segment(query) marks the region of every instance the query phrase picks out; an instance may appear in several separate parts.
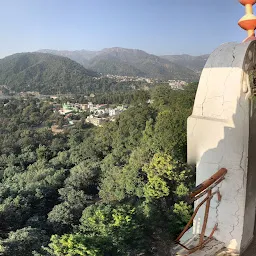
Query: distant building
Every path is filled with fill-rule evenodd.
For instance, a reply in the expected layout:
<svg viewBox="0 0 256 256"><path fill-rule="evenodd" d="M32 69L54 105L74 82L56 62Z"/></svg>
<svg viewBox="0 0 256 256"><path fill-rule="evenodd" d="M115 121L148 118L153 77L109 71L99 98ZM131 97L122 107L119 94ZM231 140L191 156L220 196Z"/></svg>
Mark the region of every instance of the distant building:
<svg viewBox="0 0 256 256"><path fill-rule="evenodd" d="M152 80L148 78L147 78L144 80L148 83L152 83Z"/></svg>
<svg viewBox="0 0 256 256"><path fill-rule="evenodd" d="M90 123L96 126L103 126L101 125L108 121L106 118L103 118L95 117L91 115L87 117L86 120L87 123Z"/></svg>
<svg viewBox="0 0 256 256"><path fill-rule="evenodd" d="M35 96L36 97L40 96L40 93L36 91L27 91L25 92L21 92L18 94L22 97Z"/></svg>
<svg viewBox="0 0 256 256"><path fill-rule="evenodd" d="M88 104L80 104L80 108L85 111L88 109Z"/></svg>
<svg viewBox="0 0 256 256"><path fill-rule="evenodd" d="M92 102L88 102L88 104L87 108L91 111L93 111L93 103Z"/></svg>
<svg viewBox="0 0 256 256"><path fill-rule="evenodd" d="M114 109L109 109L109 114L110 118L111 116L115 116L119 115L122 111L116 108Z"/></svg>
<svg viewBox="0 0 256 256"><path fill-rule="evenodd" d="M61 115L65 115L69 113L78 112L79 112L79 108L74 104L68 103L64 103L62 107L59 111L59 112Z"/></svg>
<svg viewBox="0 0 256 256"><path fill-rule="evenodd" d="M184 90L184 86L188 85L187 84L185 81L177 80L171 80L167 81L169 82L169 87L170 85L172 89L175 90Z"/></svg>

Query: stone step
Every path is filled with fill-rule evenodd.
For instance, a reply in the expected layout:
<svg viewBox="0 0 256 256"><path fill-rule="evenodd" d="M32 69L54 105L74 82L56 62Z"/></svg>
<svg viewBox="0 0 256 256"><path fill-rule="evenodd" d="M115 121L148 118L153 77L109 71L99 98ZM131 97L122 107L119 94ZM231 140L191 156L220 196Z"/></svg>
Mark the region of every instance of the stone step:
<svg viewBox="0 0 256 256"><path fill-rule="evenodd" d="M217 253L216 256L238 256L241 255L231 250L227 249L223 249Z"/></svg>
<svg viewBox="0 0 256 256"><path fill-rule="evenodd" d="M216 256L218 252L219 253L222 251L220 250L224 248L224 243L218 241L214 239L212 239L205 247L189 255L194 256ZM199 236L197 235L195 236L194 236L185 243L184 243L188 248L192 248L198 245L199 240ZM188 251L184 249L180 246L176 246L174 249L174 255L179 256L184 256L188 255ZM220 256L224 256L225 254L221 255L217 255Z"/></svg>

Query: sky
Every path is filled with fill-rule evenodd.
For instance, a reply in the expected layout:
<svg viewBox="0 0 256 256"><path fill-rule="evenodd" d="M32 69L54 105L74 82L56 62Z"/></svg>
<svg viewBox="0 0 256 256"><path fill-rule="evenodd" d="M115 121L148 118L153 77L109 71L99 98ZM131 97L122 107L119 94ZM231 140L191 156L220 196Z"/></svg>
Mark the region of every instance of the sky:
<svg viewBox="0 0 256 256"><path fill-rule="evenodd" d="M246 33L237 24L238 20L244 15L245 10L238 0L1 0L0 29L1 38L0 49L0 58L18 52L28 52L43 49L70 50L100 50L104 48L117 47L140 49L156 55L173 54L185 54L198 55L210 53L222 43L234 41L240 42L246 37Z"/></svg>

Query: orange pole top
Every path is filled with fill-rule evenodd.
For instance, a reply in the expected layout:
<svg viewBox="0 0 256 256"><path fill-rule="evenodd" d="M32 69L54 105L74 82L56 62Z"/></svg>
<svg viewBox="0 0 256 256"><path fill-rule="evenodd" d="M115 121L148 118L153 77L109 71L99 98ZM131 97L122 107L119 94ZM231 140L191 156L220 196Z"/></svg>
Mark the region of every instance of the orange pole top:
<svg viewBox="0 0 256 256"><path fill-rule="evenodd" d="M248 34L247 38L242 42L245 42L255 40L256 40L255 34L256 24L256 17L253 13L253 6L256 2L256 0L239 0L240 3L245 6L245 12L246 14L239 20L238 24L242 29L246 30Z"/></svg>

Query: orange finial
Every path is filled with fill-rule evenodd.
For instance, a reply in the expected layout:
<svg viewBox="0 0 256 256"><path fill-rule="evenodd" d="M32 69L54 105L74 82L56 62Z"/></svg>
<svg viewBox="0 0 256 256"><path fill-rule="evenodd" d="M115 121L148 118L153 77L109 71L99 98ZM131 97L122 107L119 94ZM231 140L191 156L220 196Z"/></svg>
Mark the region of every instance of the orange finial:
<svg viewBox="0 0 256 256"><path fill-rule="evenodd" d="M244 5L246 10L246 14L239 20L238 25L245 30L247 30L248 34L248 37L242 42L253 41L251 40L256 40L255 34L256 24L256 17L253 13L253 7L252 7L256 2L256 0L239 0L242 5Z"/></svg>

